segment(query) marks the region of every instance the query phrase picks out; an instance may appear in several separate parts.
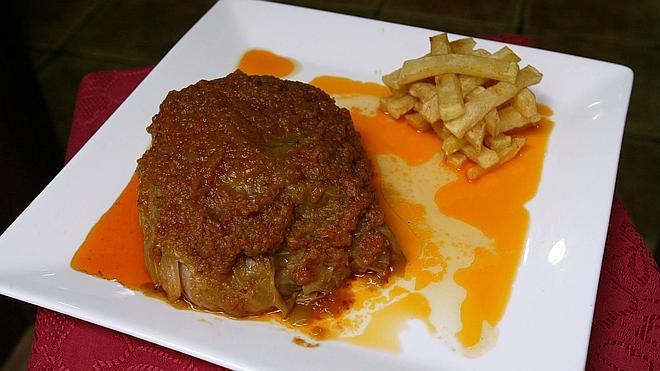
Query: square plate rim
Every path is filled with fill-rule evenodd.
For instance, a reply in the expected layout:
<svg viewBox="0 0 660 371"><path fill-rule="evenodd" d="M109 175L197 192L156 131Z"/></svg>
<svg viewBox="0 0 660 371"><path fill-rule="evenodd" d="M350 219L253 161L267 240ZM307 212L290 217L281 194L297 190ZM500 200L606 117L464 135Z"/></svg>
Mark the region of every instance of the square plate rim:
<svg viewBox="0 0 660 371"><path fill-rule="evenodd" d="M69 307L64 304L58 303L54 305L50 302L45 302L42 300L38 300L39 295L35 296L30 295L30 293L22 293L20 288L13 287L6 287L0 279L0 291L5 294L12 296L11 293L14 293L19 299L30 302L30 297L34 299L34 303L44 307L46 307L89 321L89 322L98 323L95 319L93 315L86 316ZM547 51L538 48L518 47L519 48L525 48L542 51L547 53L551 53L569 57L583 59L592 62L606 64L612 66L616 66L622 69L623 74L626 75L630 83L632 82L632 71L629 67L582 57L574 56L557 52ZM144 334L129 331L125 328L118 328L111 326L113 324L103 323L103 327L108 327L126 333L157 343L160 343L158 339L150 338ZM15 222L10 225L0 239L0 246L4 236L14 230L16 224L18 224L24 217L25 212L20 215ZM242 3L240 1L230 0L221 0L209 11L223 4L231 4L235 6ZM403 27L420 30L431 31L429 30L416 27L394 24L382 21L375 21L399 27ZM370 20L358 17L357 17L326 12L334 16L356 18L362 21L370 21ZM260 4L269 4L269 6L282 7L289 7L296 8L298 7L280 4L264 3ZM40 202L41 195L39 195L31 205L26 208L26 212L32 208L34 204ZM68 164L57 177L54 181L62 175L70 166ZM234 368L241 367L237 364L232 363L226 365ZM602 247L600 251L601 253L598 261L602 261ZM115 116L116 112L107 120L110 121ZM84 148L91 147L92 140ZM595 291L597 287L597 278L596 280L596 288L594 288L594 301L595 299ZM311 10L305 9L305 11L320 12L316 10ZM201 358L207 358L198 354L194 354ZM172 51L170 51L164 59L164 62L168 56ZM129 96L126 101L127 102L132 98ZM629 98L630 88L628 88L628 96ZM621 125L621 132L623 129L623 122ZM97 132L92 139L98 136ZM620 146L621 137L618 141ZM162 64L160 62L156 69ZM182 39L182 42L185 38L185 35ZM600 265L597 270L600 271ZM141 88L139 86L136 91ZM74 158L74 162L78 159ZM50 183L46 188L50 187ZM618 151L617 153L617 159L618 157ZM607 216L609 217L609 211ZM189 352L183 351L189 354ZM173 346L165 345L171 347ZM588 340L588 333L587 338Z"/></svg>

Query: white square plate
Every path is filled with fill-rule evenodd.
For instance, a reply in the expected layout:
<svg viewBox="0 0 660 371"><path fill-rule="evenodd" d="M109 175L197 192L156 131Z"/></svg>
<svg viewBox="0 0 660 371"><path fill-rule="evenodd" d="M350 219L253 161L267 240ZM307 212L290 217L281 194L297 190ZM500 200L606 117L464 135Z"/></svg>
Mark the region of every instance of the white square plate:
<svg viewBox="0 0 660 371"><path fill-rule="evenodd" d="M428 338L419 327L419 336L404 336L402 354L388 354L339 342L327 342L312 350L293 345L291 334L269 324L225 319L207 314L179 310L129 290L116 283L73 271L69 260L102 213L107 210L128 181L150 139L145 129L167 92L206 79L221 77L233 70L243 52L252 48L266 48L301 62L302 68L291 78L305 82L319 75L337 75L365 81L379 81L380 72L395 69L403 59L426 53L426 38L435 31L263 2L221 0L176 45L87 144L0 238L0 293L151 341L233 369L339 370L372 368L384 370L423 369L579 370L584 366L622 136L632 82L632 71L626 67L532 48L511 46L523 59L545 73L542 84L534 88L539 100L553 108L556 125L550 138L542 179L536 196L527 206L532 216L527 245L495 348L479 358L469 359ZM479 39L479 46L493 51L503 44Z"/></svg>

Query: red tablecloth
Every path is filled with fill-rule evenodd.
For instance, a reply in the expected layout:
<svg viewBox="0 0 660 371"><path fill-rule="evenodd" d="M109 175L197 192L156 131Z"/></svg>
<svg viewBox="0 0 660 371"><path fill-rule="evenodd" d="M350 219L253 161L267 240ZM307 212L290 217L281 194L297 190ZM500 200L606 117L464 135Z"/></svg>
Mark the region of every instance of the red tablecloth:
<svg viewBox="0 0 660 371"><path fill-rule="evenodd" d="M660 368L660 272L625 210L616 199L613 205L598 292L587 362L587 370L648 370ZM143 370L195 370L218 369L218 367L183 354L141 340L45 309L40 309L37 316L30 370L86 370L90 369ZM71 158L146 76L151 68L93 73L85 76L80 86L67 153L67 160ZM508 42L526 43L526 39L514 38Z"/></svg>

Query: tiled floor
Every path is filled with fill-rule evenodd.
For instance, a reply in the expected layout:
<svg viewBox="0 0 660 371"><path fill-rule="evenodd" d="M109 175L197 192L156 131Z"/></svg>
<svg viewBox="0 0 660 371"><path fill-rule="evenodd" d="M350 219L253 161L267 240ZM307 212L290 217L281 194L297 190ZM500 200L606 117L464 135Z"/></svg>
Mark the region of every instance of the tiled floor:
<svg viewBox="0 0 660 371"><path fill-rule="evenodd" d="M470 2L439 0L434 1L412 0L286 0L282 2L476 36L517 33L527 35L537 47L611 61L631 66L636 74L617 180L617 193L634 220L648 245L653 251L657 250L660 236L660 146L660 19L660 0L639 0L634 2L591 0L475 0ZM46 2L35 0L14 0L30 56L51 115L58 142L63 149L68 136L77 87L81 78L89 72L155 64L184 33L215 1L209 0L182 2L174 0L94 0L71 0L63 2Z"/></svg>

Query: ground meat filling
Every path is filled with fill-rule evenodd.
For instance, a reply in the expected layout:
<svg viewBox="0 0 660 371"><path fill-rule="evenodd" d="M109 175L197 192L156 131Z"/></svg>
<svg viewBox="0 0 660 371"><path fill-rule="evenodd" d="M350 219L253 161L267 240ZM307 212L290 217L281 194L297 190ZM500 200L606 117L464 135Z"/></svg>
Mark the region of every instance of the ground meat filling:
<svg viewBox="0 0 660 371"><path fill-rule="evenodd" d="M384 280L400 256L391 233L386 227L371 184L372 170L347 110L338 108L327 94L310 85L264 76L248 76L238 71L220 79L199 82L182 90L169 93L147 130L152 136L152 145L138 162L139 187L138 208L145 239L145 259L150 275L172 300L184 297L199 307L236 316L244 316L279 309L285 314L297 303L308 303L322 297L352 275L372 272Z"/></svg>

